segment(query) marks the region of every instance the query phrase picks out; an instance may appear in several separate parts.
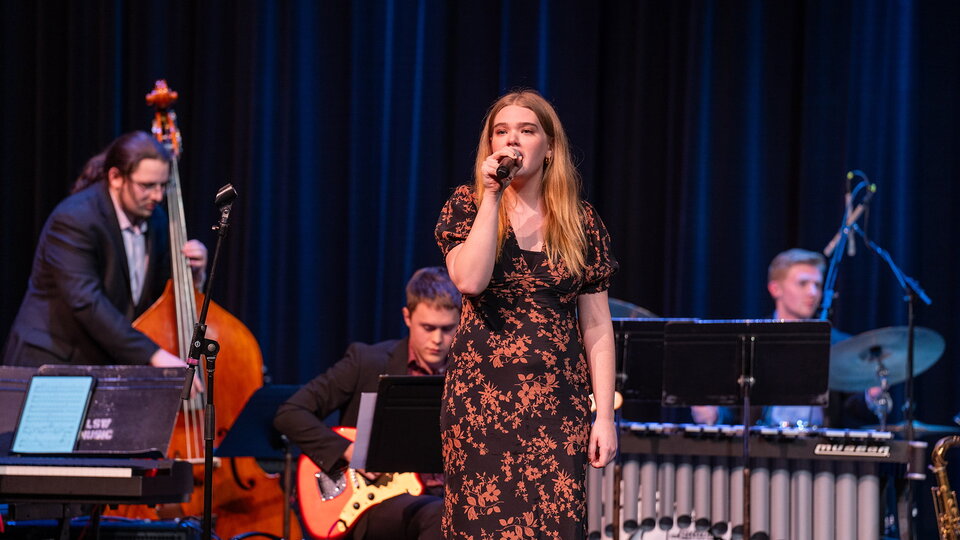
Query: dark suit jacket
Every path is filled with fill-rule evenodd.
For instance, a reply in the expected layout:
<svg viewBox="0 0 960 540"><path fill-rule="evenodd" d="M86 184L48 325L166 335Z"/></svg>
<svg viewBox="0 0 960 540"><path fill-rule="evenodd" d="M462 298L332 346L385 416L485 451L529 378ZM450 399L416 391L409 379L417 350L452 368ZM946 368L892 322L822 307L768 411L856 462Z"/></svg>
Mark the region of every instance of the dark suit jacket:
<svg viewBox="0 0 960 540"><path fill-rule="evenodd" d="M333 412L340 411L339 425L356 427L362 392L377 392L380 374L406 375L408 371L408 339L381 342L373 345L354 343L349 346L344 357L324 373L310 381L279 408L274 419L274 427L293 442L323 470L328 473L347 464L340 458L351 442L332 431L322 420ZM393 499L394 505L382 504L363 514L349 534L348 538L365 538L370 519L395 524L398 538L415 522L421 526L428 524L434 532L429 538L439 537L439 514L442 501L433 497L415 496ZM427 517L422 510L427 505L434 505L434 517Z"/></svg>
<svg viewBox="0 0 960 540"><path fill-rule="evenodd" d="M132 320L150 306L161 293L171 269L166 212L159 206L148 221L147 240L149 264L139 305L134 305L131 298L127 258L115 210L105 182L100 182L66 198L53 211L41 232L25 297L12 327L3 355L3 364L33 366L49 363L90 364L146 364L159 346L130 326Z"/></svg>
<svg viewBox="0 0 960 540"><path fill-rule="evenodd" d="M274 426L294 443L322 469L328 473L345 464L340 458L351 442L337 434L322 420L335 411L340 411L340 425L355 427L357 420L362 392L377 392L380 374L407 375L408 349L408 339L381 342L373 345L354 343L349 346L344 357L328 370L315 378L294 394L289 400L279 407L274 420Z"/></svg>

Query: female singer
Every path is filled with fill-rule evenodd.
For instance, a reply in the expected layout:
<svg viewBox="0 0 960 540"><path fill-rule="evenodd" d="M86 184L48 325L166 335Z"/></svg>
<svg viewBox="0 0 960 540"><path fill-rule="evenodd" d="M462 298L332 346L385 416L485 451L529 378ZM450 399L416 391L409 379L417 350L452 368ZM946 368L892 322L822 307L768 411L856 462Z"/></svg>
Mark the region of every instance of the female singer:
<svg viewBox="0 0 960 540"><path fill-rule="evenodd" d="M572 162L567 137L552 105L534 90L521 90L504 95L493 104L484 121L477 152L474 185L459 187L443 208L435 233L452 279L464 296L464 305L447 372L441 420L446 488L443 528L447 539L528 538L583 539L585 527L585 466L603 467L613 458L617 445L613 406L615 364L613 332L607 298L610 277L619 267L610 250L610 237L593 207L580 199L580 177ZM590 426L590 387L597 402L597 413Z"/></svg>

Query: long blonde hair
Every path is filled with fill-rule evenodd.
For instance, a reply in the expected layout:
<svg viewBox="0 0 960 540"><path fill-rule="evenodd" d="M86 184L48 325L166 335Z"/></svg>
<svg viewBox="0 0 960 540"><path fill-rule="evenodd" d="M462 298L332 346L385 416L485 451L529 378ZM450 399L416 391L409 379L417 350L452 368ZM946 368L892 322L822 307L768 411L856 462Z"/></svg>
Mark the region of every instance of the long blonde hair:
<svg viewBox="0 0 960 540"><path fill-rule="evenodd" d="M548 137L552 151L552 159L545 160L542 166L541 194L544 211L544 248L551 265L556 265L562 258L572 275L583 276L586 264L586 236L583 224L583 207L580 196L581 177L572 161L567 137L553 106L535 90L525 89L511 92L499 98L489 109L483 123L476 157L474 195L479 205L484 193L481 169L483 161L493 152L491 142L495 117L505 106L515 105L529 109L535 113L545 133ZM508 228L508 218L505 204L499 207L497 259L499 259Z"/></svg>

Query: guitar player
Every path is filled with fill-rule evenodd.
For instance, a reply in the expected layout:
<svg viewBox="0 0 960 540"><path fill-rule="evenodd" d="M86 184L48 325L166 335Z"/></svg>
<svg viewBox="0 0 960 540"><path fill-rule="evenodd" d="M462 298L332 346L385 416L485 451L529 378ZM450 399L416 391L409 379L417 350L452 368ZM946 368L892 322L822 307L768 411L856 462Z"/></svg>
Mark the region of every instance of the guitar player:
<svg viewBox="0 0 960 540"><path fill-rule="evenodd" d="M354 343L349 346L343 359L304 386L278 409L273 425L300 448L326 474L346 468L352 456L353 443L333 431L322 419L339 409L341 426L355 426L362 392L376 392L380 375L443 375L447 364L447 357L460 317L461 295L442 267L426 267L415 272L406 286L407 305L401 310L409 332L408 338L372 344ZM387 499L363 512L343 537L359 540L441 539L440 523L443 483L439 475L420 475L426 491L421 495L403 494ZM303 509L302 514L308 514L310 509ZM301 515L305 522L310 517Z"/></svg>

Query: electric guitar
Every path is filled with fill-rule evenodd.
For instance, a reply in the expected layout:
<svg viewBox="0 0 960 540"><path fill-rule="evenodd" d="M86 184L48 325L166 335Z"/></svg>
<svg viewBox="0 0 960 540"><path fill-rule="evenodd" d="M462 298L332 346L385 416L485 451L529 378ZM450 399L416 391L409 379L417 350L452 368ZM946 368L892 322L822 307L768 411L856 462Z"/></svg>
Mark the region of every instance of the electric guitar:
<svg viewBox="0 0 960 540"><path fill-rule="evenodd" d="M382 501L405 493L419 495L423 493L423 485L416 473L383 473L374 481L370 481L352 468L334 472L329 475L324 472L305 454L299 457L297 473L298 505L304 526L314 539L333 540L343 538L364 512ZM335 427L334 432L351 441L356 441L356 427Z"/></svg>

